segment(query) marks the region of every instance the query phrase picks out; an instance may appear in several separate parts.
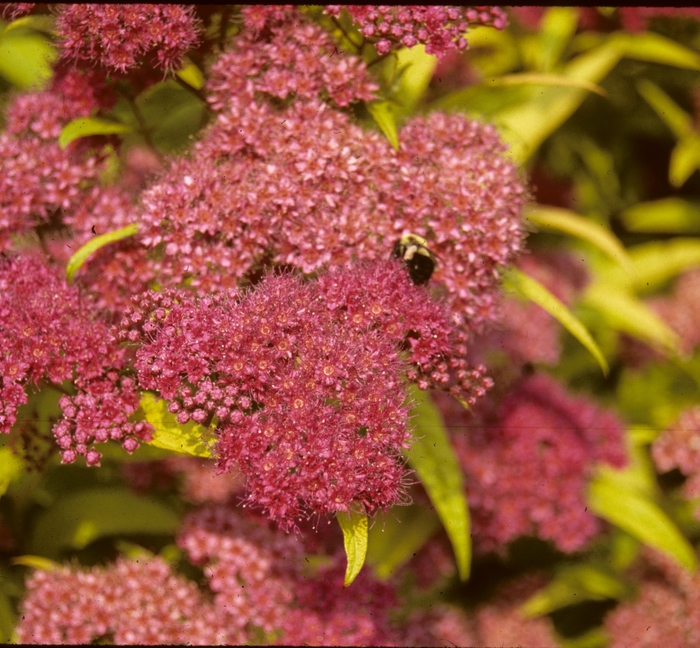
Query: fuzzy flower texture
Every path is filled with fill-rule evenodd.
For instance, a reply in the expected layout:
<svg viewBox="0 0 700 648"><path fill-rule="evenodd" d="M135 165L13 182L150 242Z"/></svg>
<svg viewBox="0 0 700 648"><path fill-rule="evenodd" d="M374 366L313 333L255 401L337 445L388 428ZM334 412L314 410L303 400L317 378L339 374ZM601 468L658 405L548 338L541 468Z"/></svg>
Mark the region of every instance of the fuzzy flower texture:
<svg viewBox="0 0 700 648"><path fill-rule="evenodd" d="M452 380L459 380L459 389L482 392L489 386L480 369L468 370L453 341L454 328L443 305L426 299L421 288L413 285L398 261L385 261L326 272L318 280L305 282L292 274L268 275L250 293L231 291L196 299L182 290L148 294L126 313L117 339L135 344L135 364L140 388L159 392L179 422L215 423L218 434L216 450L219 471L241 470L247 477L248 501L264 508L271 518L288 527L302 514L347 511L352 502L362 503L368 512L389 507L402 498L406 473L400 451L409 445L408 408L405 397L405 377L407 373L427 385L446 386Z"/></svg>

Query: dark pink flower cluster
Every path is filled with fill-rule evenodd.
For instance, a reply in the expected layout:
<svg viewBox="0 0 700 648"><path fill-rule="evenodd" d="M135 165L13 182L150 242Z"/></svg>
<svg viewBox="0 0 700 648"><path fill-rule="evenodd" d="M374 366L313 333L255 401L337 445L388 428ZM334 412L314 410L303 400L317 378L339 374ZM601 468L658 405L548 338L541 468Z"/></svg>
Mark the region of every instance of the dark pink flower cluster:
<svg viewBox="0 0 700 648"><path fill-rule="evenodd" d="M323 56L311 44L326 43L318 27L302 25L297 30L282 30L267 43L245 40L245 34L211 70L212 106L221 112L188 159L178 160L160 182L143 194L143 231L145 244L163 250L162 277L167 286L191 279L192 285L206 291L235 286L241 278L260 272L265 265L293 265L308 274L328 265L343 265L355 257L365 259L387 258L395 240L406 231L425 236L441 260L435 278L448 288L452 310L467 330L476 329L494 316L499 268L511 262L521 249L523 238L521 212L528 196L495 128L457 115L435 114L410 120L401 132L402 148L397 153L380 134L360 128L347 115L326 105L318 96L326 94L339 105L368 95L372 87L358 63L343 55ZM287 106L264 99L270 96L286 100Z"/></svg>
<svg viewBox="0 0 700 648"><path fill-rule="evenodd" d="M675 283L671 295L659 297L649 300L649 304L679 336L681 351L685 354L690 354L700 343L700 271L694 270L685 273L679 277Z"/></svg>
<svg viewBox="0 0 700 648"><path fill-rule="evenodd" d="M61 567L51 571L36 570L26 581L27 595L23 602L17 632L19 643L87 645L107 639L117 645L145 644L238 645L246 641L246 636L201 593L195 584L174 573L169 565L159 557L131 561L121 558L108 567L94 567L88 570L72 567Z"/></svg>
<svg viewBox="0 0 700 648"><path fill-rule="evenodd" d="M195 512L186 519L178 543L192 562L203 567L215 596L215 605L226 614L232 628L245 632L255 625L270 633L280 633L280 643L288 645L385 645L391 638L387 612L397 601L390 587L373 580L364 569L350 588L343 588L344 556L335 555L330 565L311 573L302 572L303 547L297 536L279 534L255 518L244 518L232 508L217 506Z"/></svg>
<svg viewBox="0 0 700 648"><path fill-rule="evenodd" d="M64 59L100 65L108 69L122 73L140 65L149 65L167 71L173 71L179 67L185 54L199 42L200 26L191 6L168 4L161 5L153 4L67 4L60 7L56 20L56 29Z"/></svg>
<svg viewBox="0 0 700 648"><path fill-rule="evenodd" d="M325 12L337 18L344 7L358 25L363 36L375 42L377 51L381 55L402 46L410 48L420 43L425 44L427 53L441 56L453 49L465 50L468 44L464 36L470 26L481 25L504 29L508 23L507 13L498 7L418 6L326 5Z"/></svg>
<svg viewBox="0 0 700 648"><path fill-rule="evenodd" d="M610 639L610 648L622 648L632 645L641 648L655 648L659 646L678 648L700 645L700 577L679 566L666 557L646 548L642 554L644 562L636 566L634 570L639 589L634 600L617 606L605 619L605 628Z"/></svg>
<svg viewBox="0 0 700 648"><path fill-rule="evenodd" d="M601 524L586 508L586 487L595 465L601 461L620 468L626 461L623 428L617 417L583 398L572 397L555 381L544 375L536 375L516 383L495 411L489 413L485 407L474 416L439 394L435 398L441 406L448 429L452 430L456 450L466 474L466 489L472 515L475 546L482 552L502 549L505 544L520 536L532 535L551 541L563 552L579 551L601 528Z"/></svg>
<svg viewBox="0 0 700 648"><path fill-rule="evenodd" d="M404 386L406 366L399 349L408 334L411 359L421 368L428 367L431 355L450 354L450 324L446 322L444 308L427 300L421 288L413 285L399 263L386 261L379 265L330 273L320 281L305 283L290 274L268 275L252 291L240 296L235 291L196 299L183 292L150 293L141 300L138 309L127 311L118 334L119 341L139 342L135 362L140 388L158 391L182 424L190 420L203 424L217 418L219 434L217 450L220 471L239 469L247 476L248 500L264 507L272 518L288 525L305 507L324 514L347 509L353 500L362 502L369 511L394 505L403 493L404 468L399 453L409 442Z"/></svg>
<svg viewBox="0 0 700 648"><path fill-rule="evenodd" d="M87 186L92 186L102 168L99 159L78 142L61 151L57 140L63 127L73 119L86 116L99 107L108 105L112 99L94 74L71 71L57 74L48 90L17 96L8 107L6 113L7 125L0 137L0 158L3 162L0 168L0 250L8 249L11 235L26 232L38 225L50 220L55 214L69 210L79 203Z"/></svg>
<svg viewBox="0 0 700 648"><path fill-rule="evenodd" d="M652 446L652 457L657 468L664 473L677 468L682 474L688 478L683 487L685 497L692 499L700 497L700 408L692 407L682 412L676 421L659 437L655 440ZM696 512L696 517L700 517L700 507Z"/></svg>
<svg viewBox="0 0 700 648"><path fill-rule="evenodd" d="M35 3L0 3L0 14L4 18L9 18L10 20L14 20L31 12L37 4Z"/></svg>
<svg viewBox="0 0 700 648"><path fill-rule="evenodd" d="M78 393L63 396L59 402L65 416L53 428L64 462L73 462L78 455L83 455L89 465L98 465L100 456L92 444L115 440L120 441L126 450L132 451L150 434L148 426L142 423L132 424L127 418L138 408L138 397L133 380L119 374L125 363L125 353L109 342L108 327L90 315L87 304L81 302L78 291L68 286L58 273L31 256L0 259L0 348L4 349L0 361L0 432L9 433L16 420L17 408L27 402L26 385L44 380L58 386L65 381L71 381Z"/></svg>
<svg viewBox="0 0 700 648"><path fill-rule="evenodd" d="M560 332L562 327L550 314L533 302L524 302L514 297L504 297L502 301L501 316L498 328L488 332L475 346L504 349L517 364L529 362L553 365L558 362L561 352ZM567 306L571 304L576 294L585 286L587 279L584 266L568 252L537 252L539 253L521 256L515 264L523 272L541 283Z"/></svg>

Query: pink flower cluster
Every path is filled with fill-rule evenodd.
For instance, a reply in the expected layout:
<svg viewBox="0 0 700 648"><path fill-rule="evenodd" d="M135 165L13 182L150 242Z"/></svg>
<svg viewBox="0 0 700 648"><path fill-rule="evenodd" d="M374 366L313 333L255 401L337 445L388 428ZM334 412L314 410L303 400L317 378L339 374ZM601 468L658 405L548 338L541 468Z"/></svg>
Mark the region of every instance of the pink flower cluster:
<svg viewBox="0 0 700 648"><path fill-rule="evenodd" d="M327 106L324 95L341 107L357 99L368 100L374 88L357 60L334 52L328 38L319 27L301 23L296 27L272 28L269 42L256 41L243 34L213 67L209 86L212 107L220 113L188 159L179 160L143 197L143 241L164 253L160 268L165 285L176 285L186 280L204 292L234 286L272 265L291 265L308 274L328 265L342 265L353 259L387 258L395 239L409 231L426 237L441 260L435 277L449 292L452 309L467 331L478 328L495 315L499 269L519 254L523 239L521 212L528 196L495 128L455 115L435 114L410 120L401 131L402 148L396 152L381 134L358 127L346 114Z"/></svg>
<svg viewBox="0 0 700 648"><path fill-rule="evenodd" d="M62 151L57 140L63 127L72 119L87 116L95 109L110 105L112 100L94 73L58 72L49 88L40 92L23 94L15 98L6 110L7 126L0 136L0 157L3 161L0 171L0 250L9 249L11 235L28 233L33 227L49 222L56 215L70 210L81 202L86 187L94 183L102 166L98 157L87 150L83 142L77 141Z"/></svg>
<svg viewBox="0 0 700 648"><path fill-rule="evenodd" d="M195 584L178 575L159 556L151 559L131 560L121 558L107 567L94 567L88 570L70 567L59 567L52 571L37 570L26 580L27 595L23 602L19 623L16 629L19 643L84 645L107 639L116 645L151 644L236 645L246 642L246 636L201 593Z"/></svg>
<svg viewBox="0 0 700 648"><path fill-rule="evenodd" d="M158 5L154 4L89 4L73 5L60 5L56 20L56 30L59 36L59 43L64 59L100 65L110 70L123 73L139 65L149 65L167 71L173 71L180 67L184 55L199 42L201 28L192 7L173 4Z"/></svg>
<svg viewBox="0 0 700 648"><path fill-rule="evenodd" d="M425 44L427 53L442 56L452 49L465 50L468 44L464 36L470 26L479 25L492 26L500 30L507 26L508 20L506 12L498 7L416 6L334 5L326 5L325 12L337 18L344 7L359 26L361 34L376 43L377 53L383 55L400 46L411 48L420 43Z"/></svg>
<svg viewBox="0 0 700 648"><path fill-rule="evenodd" d="M692 499L700 497L700 408L692 407L682 412L676 421L659 437L655 440L652 446L652 457L657 468L664 473L677 468L688 479L683 486L683 492L686 498ZM696 512L696 517L700 518L700 507Z"/></svg>
<svg viewBox="0 0 700 648"><path fill-rule="evenodd" d="M639 586L635 600L617 605L605 618L605 628L610 639L610 648L622 648L632 645L642 648L655 648L662 645L669 648L683 648L700 645L700 577L695 573L690 572L674 563L668 558L646 548L642 555L644 562L636 566L634 570Z"/></svg>
<svg viewBox="0 0 700 648"><path fill-rule="evenodd" d="M306 508L321 514L347 510L352 501L360 501L368 511L387 508L401 499L405 472L399 451L409 444L404 382L406 374L426 387L452 387L466 397L482 395L488 385L480 369L468 370L444 306L427 298L422 288L412 284L399 261L383 261L330 272L306 284L292 274L266 275L253 291L242 294L232 291L197 299L184 292L149 293L125 313L117 339L137 343L134 362L140 388L159 392L181 424L191 420L206 425L216 417L219 435L217 449L219 471L240 470L247 476L248 500L266 509L271 518L289 526ZM410 364L402 356L404 345Z"/></svg>
<svg viewBox="0 0 700 648"><path fill-rule="evenodd" d="M391 640L391 628L386 614L397 602L390 587L373 580L364 569L350 588L343 588L344 556L335 554L330 565L310 574L302 571L303 548L296 536L274 532L259 521L243 518L230 508L218 506L195 512L186 519L178 543L194 564L203 566L217 607L225 612L232 627L243 632L256 625L267 633L280 632L280 643L288 645L316 644L323 645L384 645Z"/></svg>
<svg viewBox="0 0 700 648"><path fill-rule="evenodd" d="M138 408L138 398L133 380L119 375L125 364L124 352L108 342L108 329L105 324L92 318L76 289L69 287L57 272L31 256L3 258L0 262L0 348L4 349L0 361L0 432L9 433L16 420L17 408L27 402L26 386L45 380L59 387L65 381L71 381L78 393L63 396L59 402L65 416L53 428L64 462L73 462L78 455L83 455L89 465L99 464L100 455L91 445L117 439L129 451L133 451L142 439L148 438L150 427L143 423L132 424L127 418Z"/></svg>
<svg viewBox="0 0 700 648"><path fill-rule="evenodd" d="M545 375L536 375L516 383L494 412L488 412L489 403L484 403L474 416L437 393L448 429L452 430L457 453L466 474L466 489L472 516L475 545L480 552L498 550L517 537L529 535L552 541L562 552L578 551L601 529L600 522L586 509L585 494L587 483L597 462L604 462L620 468L626 459L622 424L612 413L601 410L588 400L571 396L555 381Z"/></svg>

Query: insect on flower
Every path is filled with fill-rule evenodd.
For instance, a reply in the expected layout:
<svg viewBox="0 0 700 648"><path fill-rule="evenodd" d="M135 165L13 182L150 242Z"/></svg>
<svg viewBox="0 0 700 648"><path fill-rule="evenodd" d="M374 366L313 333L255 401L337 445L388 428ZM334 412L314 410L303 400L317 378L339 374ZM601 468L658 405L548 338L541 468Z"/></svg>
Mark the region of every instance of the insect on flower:
<svg viewBox="0 0 700 648"><path fill-rule="evenodd" d="M426 283L430 278L437 264L437 256L428 249L426 240L418 235L412 234L406 234L394 243L392 250L391 257L399 259L403 261L414 284L419 285Z"/></svg>

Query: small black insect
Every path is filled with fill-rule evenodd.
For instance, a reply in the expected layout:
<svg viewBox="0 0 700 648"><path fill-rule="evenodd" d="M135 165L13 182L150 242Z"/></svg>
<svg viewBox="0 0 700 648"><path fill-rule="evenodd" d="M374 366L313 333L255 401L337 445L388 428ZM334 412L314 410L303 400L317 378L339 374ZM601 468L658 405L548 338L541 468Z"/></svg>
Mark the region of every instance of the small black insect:
<svg viewBox="0 0 700 648"><path fill-rule="evenodd" d="M426 283L430 278L437 264L437 256L429 250L425 239L415 234L408 234L403 236L394 243L391 254L392 258L402 259L414 284L419 285Z"/></svg>

